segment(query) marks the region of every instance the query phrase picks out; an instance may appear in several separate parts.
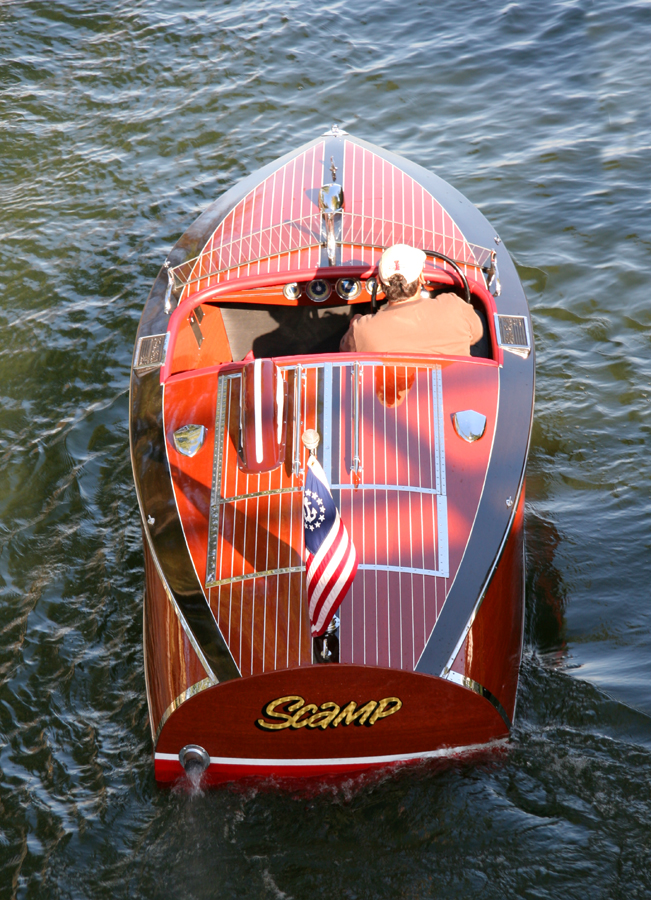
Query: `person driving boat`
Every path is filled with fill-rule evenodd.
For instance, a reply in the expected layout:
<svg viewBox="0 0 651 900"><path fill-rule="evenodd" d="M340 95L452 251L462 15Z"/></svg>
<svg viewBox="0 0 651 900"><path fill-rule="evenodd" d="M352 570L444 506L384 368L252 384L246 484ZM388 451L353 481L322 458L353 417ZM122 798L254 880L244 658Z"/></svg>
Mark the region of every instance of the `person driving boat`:
<svg viewBox="0 0 651 900"><path fill-rule="evenodd" d="M409 352L463 356L470 356L470 346L481 339L483 331L481 319L473 307L453 292L442 293L433 298L423 291L425 280L423 271L427 256L423 251L405 244L396 244L384 251L379 261L378 274L384 288L387 303L374 314L353 316L348 330L341 340L340 350L344 352Z"/></svg>

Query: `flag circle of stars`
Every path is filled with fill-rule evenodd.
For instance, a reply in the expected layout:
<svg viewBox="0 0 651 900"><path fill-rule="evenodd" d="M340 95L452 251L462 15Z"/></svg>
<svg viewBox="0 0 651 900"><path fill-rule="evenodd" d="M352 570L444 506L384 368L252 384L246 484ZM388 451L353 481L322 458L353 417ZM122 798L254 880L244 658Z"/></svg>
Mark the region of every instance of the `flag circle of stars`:
<svg viewBox="0 0 651 900"><path fill-rule="evenodd" d="M310 531L314 531L315 528L321 527L321 523L325 520L325 506L322 500L317 493L308 489L305 492L306 497L310 497L314 499L319 509L320 514L316 523L308 525Z"/></svg>

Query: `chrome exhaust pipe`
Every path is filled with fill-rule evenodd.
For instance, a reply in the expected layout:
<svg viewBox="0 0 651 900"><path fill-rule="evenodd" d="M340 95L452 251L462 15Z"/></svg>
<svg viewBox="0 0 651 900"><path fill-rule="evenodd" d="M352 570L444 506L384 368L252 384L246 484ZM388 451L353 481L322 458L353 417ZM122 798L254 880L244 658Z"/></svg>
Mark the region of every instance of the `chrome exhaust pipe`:
<svg viewBox="0 0 651 900"><path fill-rule="evenodd" d="M207 751L199 745L190 744L183 747L179 753L179 762L188 775L203 773L210 764L210 757Z"/></svg>

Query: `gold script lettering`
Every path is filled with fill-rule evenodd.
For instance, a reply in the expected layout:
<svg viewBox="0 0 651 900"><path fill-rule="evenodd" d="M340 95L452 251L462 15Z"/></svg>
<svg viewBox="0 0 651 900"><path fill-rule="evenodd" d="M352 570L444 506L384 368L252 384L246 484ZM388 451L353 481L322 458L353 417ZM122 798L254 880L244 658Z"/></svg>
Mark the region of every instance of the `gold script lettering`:
<svg viewBox="0 0 651 900"><path fill-rule="evenodd" d="M333 727L337 727L341 723L348 725L358 720L359 724L365 724L378 705L378 701L370 701L365 705L357 709L357 702L351 701L339 714L333 721Z"/></svg>
<svg viewBox="0 0 651 900"><path fill-rule="evenodd" d="M401 700L396 697L391 697L382 699L369 719L369 725L373 725L379 719L387 717L397 712L403 705Z"/></svg>
<svg viewBox="0 0 651 900"><path fill-rule="evenodd" d="M276 711L277 707L294 701L291 705L287 707L289 713L295 713L299 710L299 716L305 702L303 697L296 695L289 695L269 702L263 710L265 716L285 720L280 723L270 723L262 719L257 719L257 724L261 727L268 730L280 730L288 728L294 723L295 716L284 712Z"/></svg>
<svg viewBox="0 0 651 900"><path fill-rule="evenodd" d="M263 709L263 714L271 719L282 720L278 722L270 722L263 718L257 719L256 725L267 730L280 730L291 728L295 730L305 727L312 729L319 728L323 730L342 724L346 726L354 723L360 725L374 725L378 720L392 715L402 707L402 701L396 697L388 697L379 701L371 700L359 708L355 701L351 701L343 708L331 701L327 701L318 706L312 703L305 703L304 698L299 695L288 695L269 702Z"/></svg>
<svg viewBox="0 0 651 900"><path fill-rule="evenodd" d="M308 728L320 728L325 730L339 713L341 707L333 702L329 701L321 704L318 711L312 715L307 723Z"/></svg>
<svg viewBox="0 0 651 900"><path fill-rule="evenodd" d="M290 727L296 729L304 727L309 724L310 719L300 719L301 716L316 712L318 708L315 704L307 704L301 707L294 715L290 724Z"/></svg>

